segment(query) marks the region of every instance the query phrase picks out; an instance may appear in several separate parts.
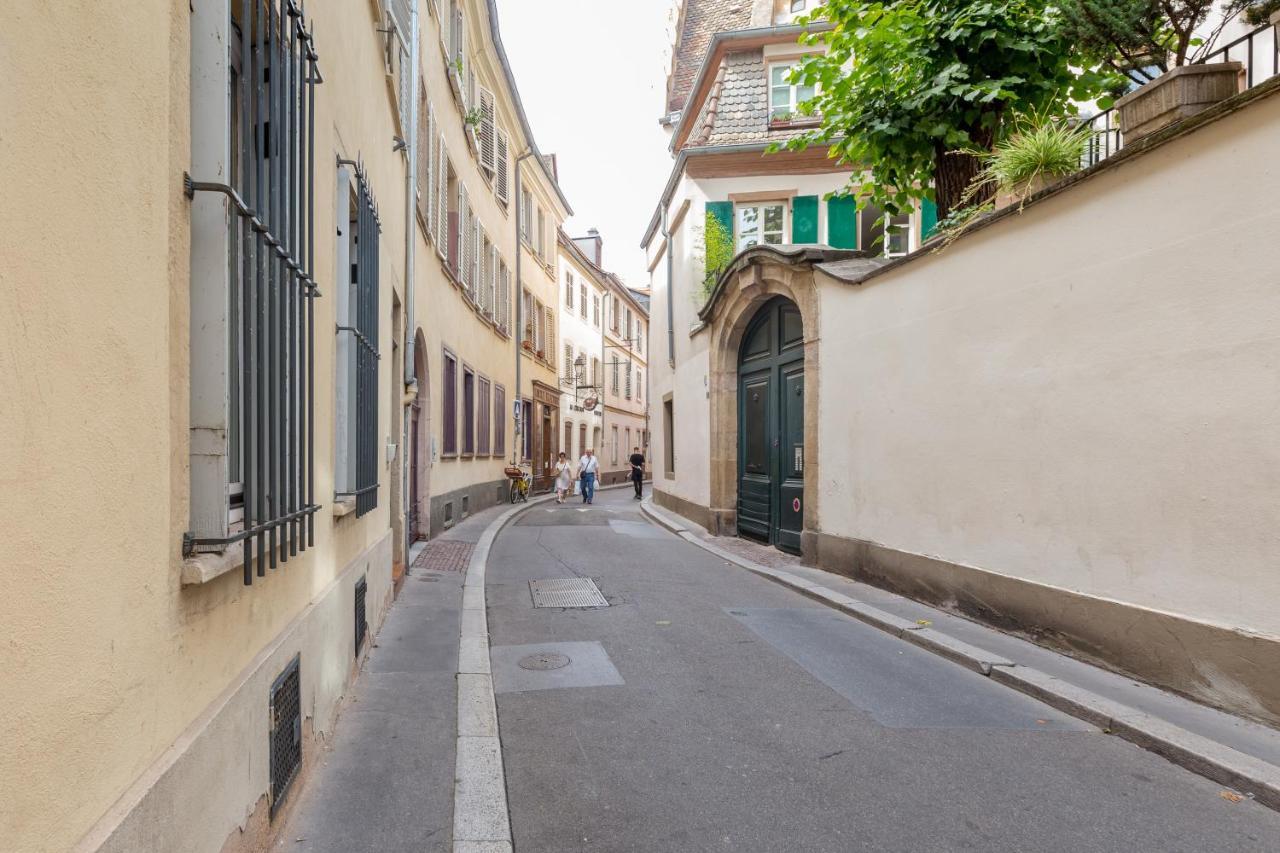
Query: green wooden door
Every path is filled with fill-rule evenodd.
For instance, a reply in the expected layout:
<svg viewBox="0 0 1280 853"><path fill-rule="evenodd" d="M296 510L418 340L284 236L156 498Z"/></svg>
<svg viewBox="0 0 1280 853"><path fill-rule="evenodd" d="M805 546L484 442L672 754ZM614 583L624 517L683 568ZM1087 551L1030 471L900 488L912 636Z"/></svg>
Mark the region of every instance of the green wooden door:
<svg viewBox="0 0 1280 853"><path fill-rule="evenodd" d="M779 296L761 308L749 326L739 353L739 447L737 520L739 534L756 538L798 555L803 521L804 396L803 330L799 311L791 301Z"/></svg>

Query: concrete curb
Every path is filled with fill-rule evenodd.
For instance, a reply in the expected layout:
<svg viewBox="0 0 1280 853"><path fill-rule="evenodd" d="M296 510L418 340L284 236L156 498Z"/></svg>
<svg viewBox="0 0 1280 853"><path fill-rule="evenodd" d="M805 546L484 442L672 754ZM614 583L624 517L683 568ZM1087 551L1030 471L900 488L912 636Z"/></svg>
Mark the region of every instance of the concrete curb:
<svg viewBox="0 0 1280 853"><path fill-rule="evenodd" d="M503 528L524 511L554 500L554 493L531 498L527 503L514 505L490 522L473 549L463 588L459 653L456 677L457 705L457 725L454 790L453 853L511 853L513 846L495 695L492 681L485 587L488 557L494 541ZM597 488L597 491L631 487L630 482Z"/></svg>
<svg viewBox="0 0 1280 853"><path fill-rule="evenodd" d="M654 505L648 496L641 503L641 511L655 523L695 545L731 563L841 611L868 624L949 659L1082 720L1156 754L1192 772L1246 794L1266 806L1280 811L1280 767L1276 766L1196 734L1161 719L1016 662L958 640L942 632L905 620L858 600L785 571L768 568L745 559L695 535L685 523Z"/></svg>
<svg viewBox="0 0 1280 853"><path fill-rule="evenodd" d="M554 499L554 495L531 498L528 503L512 506L487 526L473 550L464 583L459 653L456 679L457 701L457 726L454 787L453 853L511 853L513 846L496 707L490 664L485 585L488 556L498 533L516 516L530 508Z"/></svg>

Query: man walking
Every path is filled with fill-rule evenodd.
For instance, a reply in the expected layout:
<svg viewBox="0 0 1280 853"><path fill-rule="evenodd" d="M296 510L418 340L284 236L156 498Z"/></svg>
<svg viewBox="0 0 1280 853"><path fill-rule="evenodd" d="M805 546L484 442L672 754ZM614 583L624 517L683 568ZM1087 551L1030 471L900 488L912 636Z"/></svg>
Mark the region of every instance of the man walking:
<svg viewBox="0 0 1280 853"><path fill-rule="evenodd" d="M578 472L582 485L583 504L593 504L595 486L599 464L592 448L588 448L580 459Z"/></svg>
<svg viewBox="0 0 1280 853"><path fill-rule="evenodd" d="M635 492L635 499L639 500L643 498L643 484L644 476L645 458L641 452L639 447L635 447L629 459L631 470L631 478Z"/></svg>

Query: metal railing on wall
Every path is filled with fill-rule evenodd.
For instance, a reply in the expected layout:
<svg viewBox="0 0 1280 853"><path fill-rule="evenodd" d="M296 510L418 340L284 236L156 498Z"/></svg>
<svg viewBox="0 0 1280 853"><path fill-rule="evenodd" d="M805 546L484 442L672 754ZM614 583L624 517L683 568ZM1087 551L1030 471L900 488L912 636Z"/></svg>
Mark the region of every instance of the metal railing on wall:
<svg viewBox="0 0 1280 853"><path fill-rule="evenodd" d="M315 218L315 86L322 82L313 38L299 6L291 0L232 0L241 67L233 91L233 164L231 184L185 178L187 194L210 192L225 194L230 203L229 277L234 319L230 394L236 398L230 425L240 448L239 480L243 499L242 528L218 539L187 537L184 551L220 551L242 541L245 585L314 545L314 362L314 300L320 296L314 276Z"/></svg>
<svg viewBox="0 0 1280 853"><path fill-rule="evenodd" d="M1198 64L1237 61L1243 62L1244 89L1249 89L1280 73L1280 33L1271 24L1265 24L1206 55ZM1123 148L1124 142L1115 108L1110 108L1082 120L1082 124L1090 128L1091 136L1081 167L1089 167L1109 157Z"/></svg>

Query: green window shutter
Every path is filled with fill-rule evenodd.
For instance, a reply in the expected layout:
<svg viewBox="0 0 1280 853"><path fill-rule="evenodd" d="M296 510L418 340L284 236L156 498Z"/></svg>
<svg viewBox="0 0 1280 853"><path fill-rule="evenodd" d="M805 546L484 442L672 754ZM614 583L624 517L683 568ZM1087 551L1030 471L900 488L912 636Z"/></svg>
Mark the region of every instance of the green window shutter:
<svg viewBox="0 0 1280 853"><path fill-rule="evenodd" d="M818 196L797 196L792 199L792 243L799 244L810 244L818 242Z"/></svg>
<svg viewBox="0 0 1280 853"><path fill-rule="evenodd" d="M858 246L857 200L850 196L830 198L827 203L828 244L834 248L857 250Z"/></svg>
<svg viewBox="0 0 1280 853"><path fill-rule="evenodd" d="M938 220L936 203L928 199L922 200L921 215L921 241L927 240L936 228Z"/></svg>
<svg viewBox="0 0 1280 853"><path fill-rule="evenodd" d="M734 231L733 214L733 203L729 201L717 201L715 202L707 202L705 206L708 225L712 219L716 219L732 239Z"/></svg>

